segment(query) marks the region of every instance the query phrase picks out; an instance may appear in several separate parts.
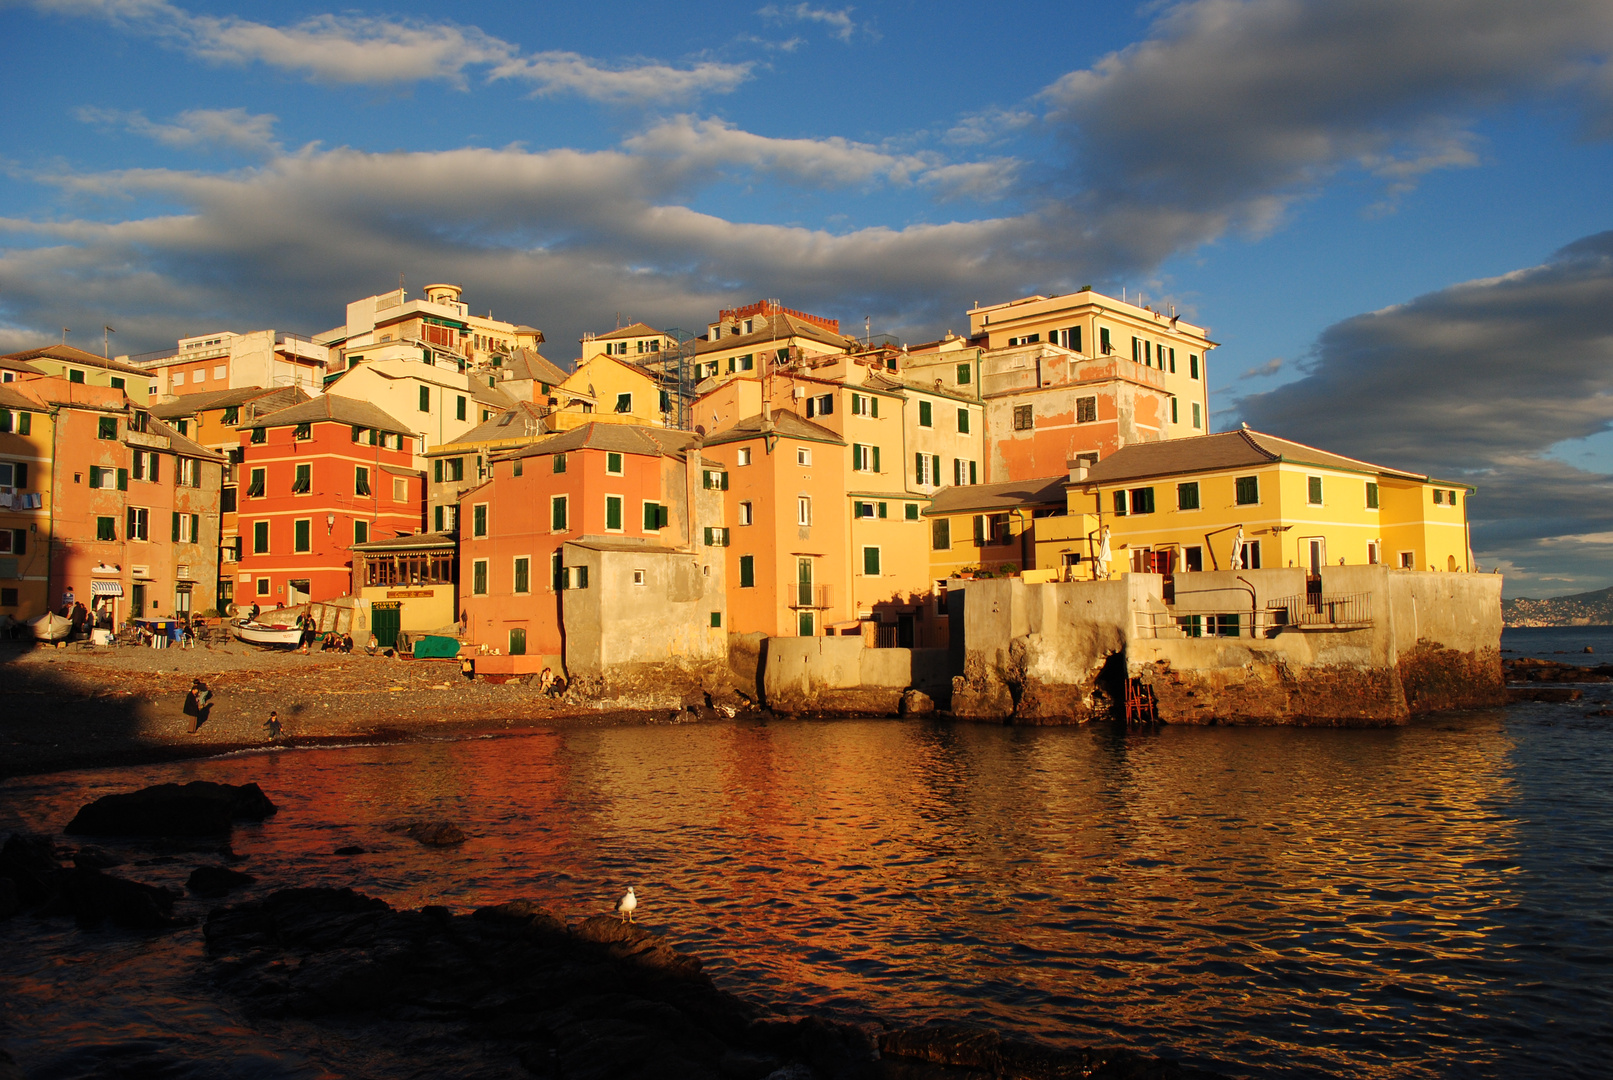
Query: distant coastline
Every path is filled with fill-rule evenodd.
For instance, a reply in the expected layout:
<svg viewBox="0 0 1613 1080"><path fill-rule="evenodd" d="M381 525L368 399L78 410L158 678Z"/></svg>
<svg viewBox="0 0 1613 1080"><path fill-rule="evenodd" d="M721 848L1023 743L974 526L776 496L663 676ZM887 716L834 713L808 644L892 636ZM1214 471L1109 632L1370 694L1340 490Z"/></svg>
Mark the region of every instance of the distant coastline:
<svg viewBox="0 0 1613 1080"><path fill-rule="evenodd" d="M1529 627L1572 628L1613 625L1613 587L1596 591L1541 599L1527 598L1503 599L1502 604L1503 625L1508 628Z"/></svg>

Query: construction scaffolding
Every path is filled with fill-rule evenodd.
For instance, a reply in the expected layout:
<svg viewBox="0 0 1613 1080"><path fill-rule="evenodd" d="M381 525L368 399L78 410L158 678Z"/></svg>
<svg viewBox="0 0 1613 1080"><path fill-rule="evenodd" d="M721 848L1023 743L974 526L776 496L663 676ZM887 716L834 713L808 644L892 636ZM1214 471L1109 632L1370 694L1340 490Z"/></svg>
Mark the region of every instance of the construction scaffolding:
<svg viewBox="0 0 1613 1080"><path fill-rule="evenodd" d="M660 351L658 375L663 396L663 416L668 427L686 431L693 429L693 405L695 398L696 375L695 360L696 335L683 329L672 328L661 331L669 341L669 347ZM644 365L650 368L652 362Z"/></svg>

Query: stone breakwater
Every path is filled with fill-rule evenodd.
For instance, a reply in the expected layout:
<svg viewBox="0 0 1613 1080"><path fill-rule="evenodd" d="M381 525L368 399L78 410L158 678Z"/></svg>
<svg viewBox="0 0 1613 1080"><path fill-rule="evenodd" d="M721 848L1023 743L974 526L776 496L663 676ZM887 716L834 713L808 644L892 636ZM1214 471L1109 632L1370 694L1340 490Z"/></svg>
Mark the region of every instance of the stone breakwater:
<svg viewBox="0 0 1613 1080"><path fill-rule="evenodd" d="M478 1074L579 1078L681 1077L744 1080L1040 1080L1075 1076L1105 1080L1172 1080L1214 1075L1123 1049L1060 1050L987 1030L940 1023L911 1027L843 1023L821 1016L781 1015L715 987L698 958L679 951L648 927L601 914L569 924L529 898L457 913L440 906L404 911L348 888L292 888L209 911L200 929L204 949L182 981L189 993L230 1002L267 1042L288 1022L328 1027L347 1041L366 1038L442 1054L445 1074L474 1060ZM50 837L13 835L0 851L0 933L27 933L32 923L11 916L74 917L85 927L107 924L146 934L196 934L196 918L175 915L176 892L108 873L120 860L96 847L62 848ZM180 837L227 834L234 819L262 820L274 806L253 784L189 790L172 784L113 798L138 809L141 826L115 831L155 836L203 799L233 808L227 818L203 811L206 827L180 828ZM196 867L187 888L196 896L215 897L253 885L253 876L212 864ZM81 832L93 835L106 801L80 814ZM83 939L85 950L116 946L103 935ZM13 1066L0 1048L0 1079ZM218 854L234 860L226 842Z"/></svg>

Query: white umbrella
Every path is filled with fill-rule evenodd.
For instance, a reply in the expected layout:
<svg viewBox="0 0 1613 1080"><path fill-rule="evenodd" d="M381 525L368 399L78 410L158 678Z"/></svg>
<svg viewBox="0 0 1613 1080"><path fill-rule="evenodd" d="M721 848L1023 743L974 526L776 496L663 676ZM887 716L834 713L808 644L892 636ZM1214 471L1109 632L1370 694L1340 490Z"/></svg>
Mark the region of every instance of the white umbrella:
<svg viewBox="0 0 1613 1080"><path fill-rule="evenodd" d="M1239 525L1233 544L1229 566L1229 570L1236 571L1243 569L1243 562L1242 551L1244 544L1244 532L1242 526Z"/></svg>
<svg viewBox="0 0 1613 1080"><path fill-rule="evenodd" d="M1109 565L1111 557L1110 526L1105 525L1101 531L1099 548L1096 560L1103 576L1107 578L1109 574Z"/></svg>

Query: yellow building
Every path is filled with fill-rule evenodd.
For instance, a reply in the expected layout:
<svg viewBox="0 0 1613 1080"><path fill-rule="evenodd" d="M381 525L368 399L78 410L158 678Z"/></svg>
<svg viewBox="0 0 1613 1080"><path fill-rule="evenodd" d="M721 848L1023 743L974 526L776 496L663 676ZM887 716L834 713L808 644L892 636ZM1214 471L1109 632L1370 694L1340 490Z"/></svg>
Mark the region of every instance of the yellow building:
<svg viewBox="0 0 1613 1080"><path fill-rule="evenodd" d="M1094 567L1094 574L1133 572L1156 573L1296 567L1316 577L1323 566L1383 564L1395 568L1460 572L1472 571L1466 503L1471 487L1353 459L1244 428L1226 433L1124 447L1092 466L1071 469L1067 516L1037 524L1037 567L1053 568L1098 562L1105 528L1109 532L1109 563Z"/></svg>
<svg viewBox="0 0 1613 1080"><path fill-rule="evenodd" d="M658 360L662 352L676 347L676 343L665 333L640 321L606 334L585 334L581 341L581 361L585 362L596 356L603 355L632 359L636 363L645 363Z"/></svg>
<svg viewBox="0 0 1613 1080"><path fill-rule="evenodd" d="M126 391L136 400L145 400L148 373L141 369L115 360L110 360L67 345L54 345L43 348L23 351L0 357L0 361L8 362L5 366L20 378L29 377L20 365L27 365L45 375L61 378L73 383L110 387Z"/></svg>
<svg viewBox="0 0 1613 1080"><path fill-rule="evenodd" d="M1048 478L945 488L937 492L925 515L930 529L931 571L938 595L944 591L947 579L963 574L987 573L993 576L1015 575L1037 565L1036 535L1043 519L1051 519L1057 529L1066 511L1068 475Z"/></svg>
<svg viewBox="0 0 1613 1080"><path fill-rule="evenodd" d="M567 431L588 423L617 423L644 426L667 426L665 416L671 405L655 375L643 368L601 353L580 360L572 374L550 394L558 401L549 418L550 431Z"/></svg>

